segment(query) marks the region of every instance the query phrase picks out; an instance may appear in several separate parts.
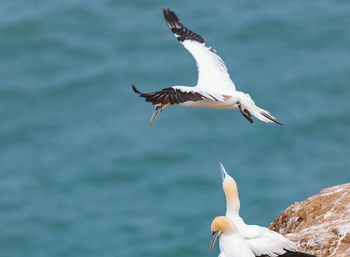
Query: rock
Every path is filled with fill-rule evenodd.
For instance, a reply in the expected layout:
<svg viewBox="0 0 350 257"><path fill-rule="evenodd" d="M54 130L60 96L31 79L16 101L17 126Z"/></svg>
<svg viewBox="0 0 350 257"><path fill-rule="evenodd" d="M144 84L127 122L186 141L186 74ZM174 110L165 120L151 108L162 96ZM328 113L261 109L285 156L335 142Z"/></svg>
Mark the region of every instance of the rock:
<svg viewBox="0 0 350 257"><path fill-rule="evenodd" d="M322 190L319 194L311 197L302 202L295 202L284 211L280 215L270 226L269 228L284 235L292 241L299 243L299 251L315 255L319 257L350 257L350 184L336 186Z"/></svg>

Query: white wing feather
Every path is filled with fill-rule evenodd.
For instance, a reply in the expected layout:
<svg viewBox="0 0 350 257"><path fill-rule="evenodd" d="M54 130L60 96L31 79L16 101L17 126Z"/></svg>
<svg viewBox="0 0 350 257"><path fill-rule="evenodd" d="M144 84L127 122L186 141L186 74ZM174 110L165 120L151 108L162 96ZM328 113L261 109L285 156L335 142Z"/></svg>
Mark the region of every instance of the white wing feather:
<svg viewBox="0 0 350 257"><path fill-rule="evenodd" d="M250 234L250 236L255 236L248 238L247 236L246 240L252 251L257 255L268 255L272 257L276 257L285 253L287 250L292 251L296 251L296 245L278 233L270 230L266 228L257 226L249 226L250 230L255 232L254 234Z"/></svg>
<svg viewBox="0 0 350 257"><path fill-rule="evenodd" d="M229 215L232 220L236 226L239 232L246 241L253 252L257 256L263 255L267 255L273 257L284 254L287 250L291 251L295 251L297 247L296 244L286 238L282 235L267 228L255 225L249 225L245 224L242 218L233 215Z"/></svg>
<svg viewBox="0 0 350 257"><path fill-rule="evenodd" d="M198 81L196 87L212 92L231 95L235 90L235 86L231 79L224 62L211 48L205 45L205 43L201 43L197 41L186 40L182 42L182 43L187 50L189 51L196 61L197 66L198 70Z"/></svg>

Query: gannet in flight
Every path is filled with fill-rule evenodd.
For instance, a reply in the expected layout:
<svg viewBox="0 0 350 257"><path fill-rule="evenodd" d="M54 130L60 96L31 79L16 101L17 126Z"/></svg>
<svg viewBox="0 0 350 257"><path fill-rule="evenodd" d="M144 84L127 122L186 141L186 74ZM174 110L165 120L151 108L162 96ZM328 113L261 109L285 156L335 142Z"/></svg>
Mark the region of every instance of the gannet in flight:
<svg viewBox="0 0 350 257"><path fill-rule="evenodd" d="M266 256L275 257L279 256L290 257L305 256L314 257L316 256L300 252L296 252L297 246L295 243L289 240L282 235L267 228L255 225L247 225L239 215L240 203L236 181L226 172L226 170L220 161L220 167L222 175L223 187L226 198L226 217L230 218L237 229L256 256Z"/></svg>
<svg viewBox="0 0 350 257"><path fill-rule="evenodd" d="M254 123L252 115L264 122L273 122L282 125L267 111L256 106L254 102L248 94L236 90L235 86L231 79L224 62L214 49L207 45L202 37L188 29L180 23L178 18L174 12L169 9L163 9L165 19L167 24L178 40L191 54L196 61L198 69L198 78L197 85L193 87L189 86L175 86L163 89L157 92L149 93L140 93L133 84L132 89L142 97L146 98L146 101L155 105L155 109L150 121L151 126L159 114L167 107L171 105L179 105L187 107L201 107L219 109L239 109L241 113L250 123Z"/></svg>
<svg viewBox="0 0 350 257"><path fill-rule="evenodd" d="M220 253L219 257L255 257L254 253L251 250L249 246L239 233L237 229L233 223L232 220L224 216L220 216L215 218L212 222L211 227L211 240L209 250L212 250L218 238L219 238L219 243Z"/></svg>

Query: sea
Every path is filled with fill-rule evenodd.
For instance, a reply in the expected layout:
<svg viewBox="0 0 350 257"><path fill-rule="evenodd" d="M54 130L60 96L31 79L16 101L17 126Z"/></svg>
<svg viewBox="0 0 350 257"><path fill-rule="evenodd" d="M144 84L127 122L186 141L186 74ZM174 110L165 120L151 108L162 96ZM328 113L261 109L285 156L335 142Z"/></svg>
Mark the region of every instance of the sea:
<svg viewBox="0 0 350 257"><path fill-rule="evenodd" d="M225 214L225 203L219 167L219 161L237 182L241 204L240 214L246 223L267 226L292 203L302 201L328 187L350 182L350 4L349 0L317 1L293 0L220 0L216 1L97 0L93 1L73 0L2 0L0 4L0 257L175 257L218 256L218 246L210 253L210 225L213 218ZM154 107L132 91L132 83L142 92L151 92L175 85L196 85L197 69L192 57L175 38L164 21L162 7L174 10L184 25L201 35L222 57L238 90L249 93L257 105L267 110L286 126L267 124L256 119L252 126L237 110L219 110L170 106L160 114L153 126L148 125Z"/></svg>

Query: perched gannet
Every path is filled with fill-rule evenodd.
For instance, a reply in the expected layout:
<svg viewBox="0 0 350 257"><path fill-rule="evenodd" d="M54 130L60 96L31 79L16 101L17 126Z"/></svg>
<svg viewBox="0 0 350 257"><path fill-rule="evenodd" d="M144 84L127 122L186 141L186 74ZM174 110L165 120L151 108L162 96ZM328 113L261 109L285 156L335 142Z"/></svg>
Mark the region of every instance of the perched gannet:
<svg viewBox="0 0 350 257"><path fill-rule="evenodd" d="M220 161L220 167L222 175L223 187L224 192L225 192L227 209L226 210L226 217L232 220L237 229L256 256L269 256L273 257L280 256L285 256L294 257L301 256L309 257L314 256L296 251L297 247L295 243L289 240L282 235L267 228L255 225L247 225L239 215L240 203L236 181L226 172L226 170Z"/></svg>
<svg viewBox="0 0 350 257"><path fill-rule="evenodd" d="M219 257L255 257L254 253L251 250L249 246L239 233L237 229L233 223L232 220L224 216L220 216L213 219L211 226L211 241L209 249L211 251L213 248L217 239L220 237L219 241L220 253Z"/></svg>
<svg viewBox="0 0 350 257"><path fill-rule="evenodd" d="M142 97L146 98L146 101L155 105L155 109L150 121L151 126L158 115L167 107L171 105L179 105L187 107L201 107L219 109L239 109L241 113L250 123L254 123L252 115L265 122L274 122L281 125L269 112L256 106L254 102L248 94L236 90L234 84L231 79L224 62L216 52L216 51L207 45L201 36L191 31L181 24L178 18L174 12L168 9L163 9L165 19L169 27L179 41L192 55L196 61L198 69L198 79L196 87L186 86L176 86L165 88L160 91L151 93L140 93L133 84L132 89Z"/></svg>

